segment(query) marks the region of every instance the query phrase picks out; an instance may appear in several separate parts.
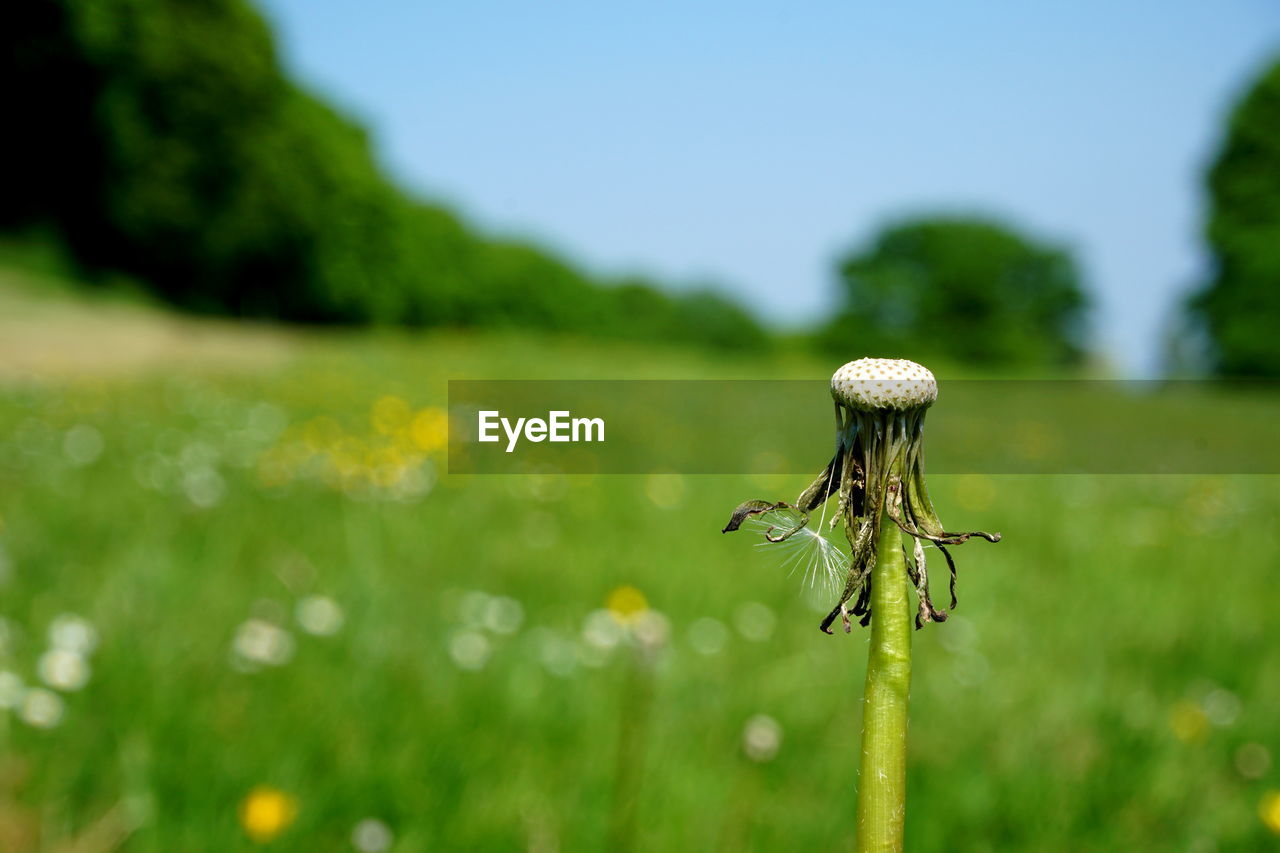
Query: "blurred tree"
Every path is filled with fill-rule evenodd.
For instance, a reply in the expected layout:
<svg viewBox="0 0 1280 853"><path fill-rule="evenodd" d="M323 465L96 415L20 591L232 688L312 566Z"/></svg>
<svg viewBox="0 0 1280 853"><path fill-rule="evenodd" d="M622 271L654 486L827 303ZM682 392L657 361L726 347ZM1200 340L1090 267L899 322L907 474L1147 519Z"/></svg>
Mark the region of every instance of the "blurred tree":
<svg viewBox="0 0 1280 853"><path fill-rule="evenodd" d="M1280 254L1280 61L1276 61L1262 74L1231 115L1225 139L1208 176L1209 212L1206 234L1212 261L1211 280L1189 301L1190 312L1208 334L1211 364L1218 373L1243 376L1280 375Z"/></svg>
<svg viewBox="0 0 1280 853"><path fill-rule="evenodd" d="M602 336L653 337L740 346L766 337L754 318L720 298L717 311L703 297L671 296L654 289L639 311L632 294L613 290L538 247L481 238L446 210L413 200L384 176L365 131L289 81L280 68L271 32L247 0L42 0L18 4L6 19L0 71L12 84L19 120L1 138L12 184L0 198L0 228L53 230L87 271L122 271L141 279L166 298L192 309L309 321L468 325L515 325Z"/></svg>
<svg viewBox="0 0 1280 853"><path fill-rule="evenodd" d="M834 351L889 356L918 356L943 355L965 361L994 364L1057 365L1075 362L1082 354L1084 313L1087 303L1074 262L1064 250L1038 244L995 222L953 218L929 218L898 223L885 229L867 246L853 251L839 262L841 302L836 318L819 334L820 343Z"/></svg>

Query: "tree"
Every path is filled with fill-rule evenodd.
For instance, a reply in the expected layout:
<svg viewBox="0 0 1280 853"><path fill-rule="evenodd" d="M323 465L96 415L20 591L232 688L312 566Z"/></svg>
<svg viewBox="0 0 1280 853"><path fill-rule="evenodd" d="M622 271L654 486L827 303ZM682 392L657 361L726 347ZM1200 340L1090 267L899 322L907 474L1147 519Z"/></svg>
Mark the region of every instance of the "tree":
<svg viewBox="0 0 1280 853"><path fill-rule="evenodd" d="M314 322L397 323L424 326L519 326L595 336L701 341L724 347L755 346L767 336L753 317L719 297L619 291L537 245L485 238L442 207L425 204L406 193L384 174L365 130L289 80L280 65L270 28L248 0L44 0L17 4L0 33L0 75L13 84L12 129L0 137L10 180L0 198L0 229L53 232L86 272L124 272L186 309Z"/></svg>
<svg viewBox="0 0 1280 853"><path fill-rule="evenodd" d="M1220 374L1244 376L1280 376L1280 339L1276 338L1280 320L1280 61L1276 61L1264 72L1233 111L1222 146L1208 175L1209 214L1205 233L1211 257L1211 276L1205 287L1192 297L1188 305L1193 320L1197 320L1209 337L1211 365Z"/></svg>
<svg viewBox="0 0 1280 853"><path fill-rule="evenodd" d="M994 221L940 217L904 221L886 228L866 246L852 251L839 262L840 305L835 320L820 334L820 342L834 351L882 356L947 356L963 361L988 364L1059 365L1075 362L1082 355L1084 315L1087 304L1075 263L1063 249L1037 243Z"/></svg>

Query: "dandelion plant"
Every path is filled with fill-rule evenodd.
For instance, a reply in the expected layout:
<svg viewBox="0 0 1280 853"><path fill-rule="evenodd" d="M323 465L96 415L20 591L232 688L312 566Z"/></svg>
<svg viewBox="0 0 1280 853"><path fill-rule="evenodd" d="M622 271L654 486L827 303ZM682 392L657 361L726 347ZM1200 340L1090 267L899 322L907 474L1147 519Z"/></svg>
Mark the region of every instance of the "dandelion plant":
<svg viewBox="0 0 1280 853"><path fill-rule="evenodd" d="M823 542L818 546L819 562L831 572L830 543L809 527L810 514L837 496L831 527L842 524L850 550L847 561L838 561L844 575L838 598L819 628L828 635L837 618L848 634L854 618L872 631L864 696L861 768L858 797L857 850L864 852L902 850L905 801L907 706L910 682L910 585L916 593L915 628L947 620L948 610L934 605L926 562L926 546L936 548L945 558L949 572L950 609L956 608L956 565L947 548L977 536L996 543L1001 535L978 531L959 533L945 531L929 496L923 476L922 428L926 411L937 398L937 381L928 369L912 361L864 358L844 365L831 378L831 392L835 403L836 445L832 460L794 503L750 499L736 508L723 532L737 531L748 519L763 523L765 543L775 545L801 538Z"/></svg>

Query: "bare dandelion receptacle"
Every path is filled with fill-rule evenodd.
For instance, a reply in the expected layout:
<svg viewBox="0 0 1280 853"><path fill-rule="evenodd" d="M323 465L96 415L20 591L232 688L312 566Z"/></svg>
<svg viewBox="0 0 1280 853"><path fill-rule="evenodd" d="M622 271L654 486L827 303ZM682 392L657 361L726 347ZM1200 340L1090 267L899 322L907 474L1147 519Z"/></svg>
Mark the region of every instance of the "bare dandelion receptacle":
<svg viewBox="0 0 1280 853"><path fill-rule="evenodd" d="M915 541L907 560L908 575L918 595L917 627L947 619L948 610L933 605L924 546L936 547L943 555L949 568L951 608L955 608L955 563L946 546L960 544L975 536L998 542L1000 535L981 532L948 532L941 524L924 482L922 436L925 413L938 398L938 384L932 372L916 362L899 359L862 358L845 364L833 373L830 385L836 420L836 448L830 463L794 502L747 500L736 509L723 532L737 530L747 519L757 517L769 522L764 534L768 543L782 543L809 525L811 513L835 495L839 502L829 524L843 524L850 551L842 592L821 627L827 634L838 617L848 632L852 615L865 625L871 621L871 569L875 563L885 517Z"/></svg>

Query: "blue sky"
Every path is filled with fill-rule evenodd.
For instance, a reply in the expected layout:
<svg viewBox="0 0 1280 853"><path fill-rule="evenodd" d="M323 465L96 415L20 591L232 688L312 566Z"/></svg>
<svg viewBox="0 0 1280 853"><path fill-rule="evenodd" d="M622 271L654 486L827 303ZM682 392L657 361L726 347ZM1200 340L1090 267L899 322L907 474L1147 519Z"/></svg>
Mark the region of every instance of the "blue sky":
<svg viewBox="0 0 1280 853"><path fill-rule="evenodd" d="M496 233L530 236L601 273L643 272L673 283L711 282L731 290L763 316L783 325L812 321L833 305L832 259L892 217L931 211L992 213L1077 252L1094 298L1096 343L1126 374L1147 375L1157 364L1161 335L1179 298L1201 276L1201 177L1230 105L1263 62L1280 51L1280 7L1271 0L1040 3L690 2L410 2L406 0L262 0L292 71L371 127L385 163L402 181Z"/></svg>

